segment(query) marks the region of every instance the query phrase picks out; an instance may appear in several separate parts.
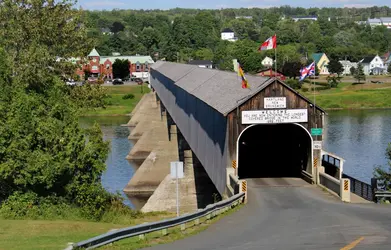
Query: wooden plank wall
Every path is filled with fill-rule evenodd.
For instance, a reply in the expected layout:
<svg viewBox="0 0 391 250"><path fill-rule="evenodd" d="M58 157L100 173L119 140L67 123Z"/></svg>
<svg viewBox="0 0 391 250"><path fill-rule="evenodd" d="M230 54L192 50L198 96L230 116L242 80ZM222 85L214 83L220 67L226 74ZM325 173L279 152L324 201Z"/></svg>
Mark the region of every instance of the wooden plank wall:
<svg viewBox="0 0 391 250"><path fill-rule="evenodd" d="M264 110L264 97L286 97L287 105L286 109L308 109L308 123L299 123L302 125L310 132L310 128L323 128L322 113L320 110L316 109L315 116L314 114L314 110L307 101L290 89L286 87L282 84L278 82L271 84L262 91L250 99L239 107L239 113L237 108L227 115L228 131L228 147L229 163L236 159L236 145L237 139L239 135L248 125L241 125L241 111L254 110ZM322 140L322 136L313 137L314 140Z"/></svg>

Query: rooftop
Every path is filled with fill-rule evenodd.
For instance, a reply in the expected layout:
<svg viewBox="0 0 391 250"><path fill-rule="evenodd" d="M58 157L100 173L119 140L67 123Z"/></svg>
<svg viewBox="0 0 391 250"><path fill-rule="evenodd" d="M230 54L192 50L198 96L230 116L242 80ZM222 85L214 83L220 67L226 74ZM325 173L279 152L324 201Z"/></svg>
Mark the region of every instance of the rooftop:
<svg viewBox="0 0 391 250"><path fill-rule="evenodd" d="M363 63L368 64L372 62L375 57L376 56L366 56L368 57L364 57L364 59L360 62Z"/></svg>
<svg viewBox="0 0 391 250"><path fill-rule="evenodd" d="M245 75L251 88L245 89L241 89L241 81L238 76L237 73L212 69L203 69L195 65L183 64L159 61L152 65L151 75L153 75L155 71L158 72L174 82L179 87L186 91L190 94L201 100L225 116L229 114L230 112L275 81L274 78L265 77L250 75ZM308 102L311 103L308 99L302 96L294 90L280 81L284 85Z"/></svg>
<svg viewBox="0 0 391 250"><path fill-rule="evenodd" d="M89 53L88 57L99 57L100 56L96 49L95 48Z"/></svg>
<svg viewBox="0 0 391 250"><path fill-rule="evenodd" d="M210 65L214 63L210 60L192 60L188 62L188 64L195 65Z"/></svg>
<svg viewBox="0 0 391 250"><path fill-rule="evenodd" d="M311 55L312 59L316 61L314 62L318 63L320 60L324 53L315 53Z"/></svg>
<svg viewBox="0 0 391 250"><path fill-rule="evenodd" d="M233 30L229 28L226 28L222 30L222 33L234 33L234 31Z"/></svg>

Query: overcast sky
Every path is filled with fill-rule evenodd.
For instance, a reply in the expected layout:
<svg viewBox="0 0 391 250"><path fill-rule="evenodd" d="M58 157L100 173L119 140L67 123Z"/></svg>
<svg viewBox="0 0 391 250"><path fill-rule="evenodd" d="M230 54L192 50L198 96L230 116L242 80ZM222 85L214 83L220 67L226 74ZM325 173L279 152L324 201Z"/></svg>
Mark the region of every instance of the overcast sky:
<svg viewBox="0 0 391 250"><path fill-rule="evenodd" d="M385 6L383 5L391 6L391 1L387 0L148 0L144 1L132 0L79 0L79 5L86 9L112 9L116 8L123 9L169 9L178 7L183 8L200 8L204 9L229 8L238 8L242 7L247 8L254 7L265 8L285 5L305 7L307 8L312 7L370 7L375 5L380 6Z"/></svg>

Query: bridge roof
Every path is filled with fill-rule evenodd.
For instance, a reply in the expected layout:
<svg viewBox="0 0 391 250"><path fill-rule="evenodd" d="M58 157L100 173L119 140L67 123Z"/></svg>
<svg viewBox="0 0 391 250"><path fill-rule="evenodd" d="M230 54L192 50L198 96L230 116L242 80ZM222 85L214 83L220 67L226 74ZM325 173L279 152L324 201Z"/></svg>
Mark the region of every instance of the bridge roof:
<svg viewBox="0 0 391 250"><path fill-rule="evenodd" d="M202 68L195 65L159 61L151 66L152 70L157 71L165 76L175 82L176 85L204 102L225 116L259 92L275 81L275 79L273 78L251 75L245 75L251 88L247 89L241 89L241 80L237 73L233 72ZM301 95L284 83L280 81L279 82L294 92L308 102L311 103L307 98ZM320 110L325 113L321 108L317 107Z"/></svg>

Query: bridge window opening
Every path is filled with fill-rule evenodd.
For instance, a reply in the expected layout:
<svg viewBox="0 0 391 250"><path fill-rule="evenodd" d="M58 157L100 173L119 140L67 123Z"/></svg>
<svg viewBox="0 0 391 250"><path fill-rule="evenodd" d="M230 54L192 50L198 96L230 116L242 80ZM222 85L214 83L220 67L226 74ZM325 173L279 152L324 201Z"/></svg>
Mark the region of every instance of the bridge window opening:
<svg viewBox="0 0 391 250"><path fill-rule="evenodd" d="M263 178L294 177L302 177L302 170L311 174L312 170L311 154L312 148L312 143L310 135L306 132L304 128L295 124L283 124L263 125L253 126L245 130L241 135L238 142L238 173L239 179Z"/></svg>

